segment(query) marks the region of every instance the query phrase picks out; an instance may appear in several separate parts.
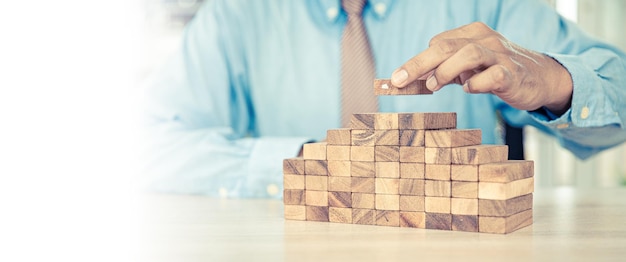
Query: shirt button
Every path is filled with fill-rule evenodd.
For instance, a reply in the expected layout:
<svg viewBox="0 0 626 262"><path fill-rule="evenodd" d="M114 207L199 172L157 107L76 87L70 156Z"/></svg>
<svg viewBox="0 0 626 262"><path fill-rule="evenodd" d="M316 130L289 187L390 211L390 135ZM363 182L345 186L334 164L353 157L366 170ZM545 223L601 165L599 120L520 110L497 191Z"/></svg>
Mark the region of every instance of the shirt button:
<svg viewBox="0 0 626 262"><path fill-rule="evenodd" d="M569 127L569 124L565 123L564 124L560 124L555 127L558 129L563 129Z"/></svg>
<svg viewBox="0 0 626 262"><path fill-rule="evenodd" d="M228 190L227 189L222 187L222 188L219 189L219 196L222 198L227 198L228 194Z"/></svg>
<svg viewBox="0 0 626 262"><path fill-rule="evenodd" d="M267 186L266 190L268 194L268 195L272 196L276 196L274 195L278 194L279 190L278 186L274 184L271 184Z"/></svg>
<svg viewBox="0 0 626 262"><path fill-rule="evenodd" d="M386 11L386 4L382 3L377 3L374 7L375 12L379 15L384 15Z"/></svg>
<svg viewBox="0 0 626 262"><path fill-rule="evenodd" d="M333 20L331 19L335 19L338 14L338 9L336 8L328 8L326 12L327 18Z"/></svg>
<svg viewBox="0 0 626 262"><path fill-rule="evenodd" d="M582 108L580 115L581 119L587 119L589 116L589 108L586 106Z"/></svg>

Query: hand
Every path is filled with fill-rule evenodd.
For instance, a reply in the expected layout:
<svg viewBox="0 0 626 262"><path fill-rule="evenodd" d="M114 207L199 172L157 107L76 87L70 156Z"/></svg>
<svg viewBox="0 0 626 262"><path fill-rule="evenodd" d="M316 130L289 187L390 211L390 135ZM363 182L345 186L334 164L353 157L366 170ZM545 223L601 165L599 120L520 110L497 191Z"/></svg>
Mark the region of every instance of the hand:
<svg viewBox="0 0 626 262"><path fill-rule="evenodd" d="M570 74L563 66L549 56L519 47L483 23L476 22L459 28L444 32L432 38L429 44L429 48L412 58L393 73L391 79L393 85L401 87L417 79L427 80L427 87L433 91L439 91L445 84L454 83L463 85L463 90L468 93L491 93L496 95L513 107L523 110L535 110L544 106L556 114L561 115L570 108L573 86Z"/></svg>

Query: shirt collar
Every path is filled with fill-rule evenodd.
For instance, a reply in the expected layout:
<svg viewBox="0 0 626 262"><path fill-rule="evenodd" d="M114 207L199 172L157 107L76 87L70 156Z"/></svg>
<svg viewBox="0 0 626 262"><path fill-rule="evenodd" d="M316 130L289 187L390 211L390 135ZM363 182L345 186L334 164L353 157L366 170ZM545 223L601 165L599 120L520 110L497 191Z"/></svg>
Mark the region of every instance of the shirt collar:
<svg viewBox="0 0 626 262"><path fill-rule="evenodd" d="M341 0L318 0L321 8L324 15L329 22L336 22L341 14ZM372 11L372 12L376 18L381 19L385 18L389 12L390 8L395 0L368 0L368 4L365 8L364 12L367 12L368 9Z"/></svg>

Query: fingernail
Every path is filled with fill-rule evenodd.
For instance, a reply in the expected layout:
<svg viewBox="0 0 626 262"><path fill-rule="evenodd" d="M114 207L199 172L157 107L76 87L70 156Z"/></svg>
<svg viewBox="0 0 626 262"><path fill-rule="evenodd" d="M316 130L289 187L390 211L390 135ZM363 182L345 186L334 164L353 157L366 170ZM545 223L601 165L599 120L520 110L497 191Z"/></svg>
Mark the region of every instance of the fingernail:
<svg viewBox="0 0 626 262"><path fill-rule="evenodd" d="M469 89L469 85L467 81L463 84L462 88L463 86L463 91L467 93L470 93Z"/></svg>
<svg viewBox="0 0 626 262"><path fill-rule="evenodd" d="M404 84L408 77L408 74L406 70L402 69L398 70L397 70L392 74L391 81L394 86L404 86Z"/></svg>
<svg viewBox="0 0 626 262"><path fill-rule="evenodd" d="M426 86L429 90L434 91L438 91L436 90L437 84L438 84L436 79L434 75L434 74L428 78L426 82Z"/></svg>

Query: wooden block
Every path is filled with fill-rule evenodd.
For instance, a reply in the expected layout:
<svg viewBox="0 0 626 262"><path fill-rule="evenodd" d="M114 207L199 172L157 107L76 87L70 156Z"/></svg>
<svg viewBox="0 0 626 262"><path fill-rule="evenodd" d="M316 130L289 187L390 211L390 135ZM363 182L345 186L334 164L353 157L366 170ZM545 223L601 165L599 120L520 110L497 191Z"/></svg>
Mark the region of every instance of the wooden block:
<svg viewBox="0 0 626 262"><path fill-rule="evenodd" d="M534 161L512 160L503 162L499 163L484 164L479 166L478 171L479 177L479 181L484 182L497 182L504 183L527 178L534 176Z"/></svg>
<svg viewBox="0 0 626 262"><path fill-rule="evenodd" d="M375 209L375 194L363 193L352 193L352 207L355 208L371 209Z"/></svg>
<svg viewBox="0 0 626 262"><path fill-rule="evenodd" d="M376 171L376 167L375 162L366 162L352 161L350 169L352 178L353 177L375 177Z"/></svg>
<svg viewBox="0 0 626 262"><path fill-rule="evenodd" d="M478 180L478 165L452 165L451 168L451 180L458 181L472 181L477 182Z"/></svg>
<svg viewBox="0 0 626 262"><path fill-rule="evenodd" d="M328 204L330 207L334 207L351 208L352 206L352 199L351 192L338 192L330 191L328 195Z"/></svg>
<svg viewBox="0 0 626 262"><path fill-rule="evenodd" d="M328 179L328 191L349 192L351 192L351 177L343 177L329 176Z"/></svg>
<svg viewBox="0 0 626 262"><path fill-rule="evenodd" d="M399 162L399 146L375 146L375 161L392 161Z"/></svg>
<svg viewBox="0 0 626 262"><path fill-rule="evenodd" d="M350 160L353 161L369 161L374 162L375 160L375 150L374 146L351 146Z"/></svg>
<svg viewBox="0 0 626 262"><path fill-rule="evenodd" d="M329 214L328 207L326 206L306 206L306 220L311 221L329 222Z"/></svg>
<svg viewBox="0 0 626 262"><path fill-rule="evenodd" d="M419 211L421 212L425 211L425 197L423 196L401 195L400 196L400 211Z"/></svg>
<svg viewBox="0 0 626 262"><path fill-rule="evenodd" d="M451 230L452 228L452 215L448 213L434 213L426 212L425 215L425 228L428 229L447 230Z"/></svg>
<svg viewBox="0 0 626 262"><path fill-rule="evenodd" d="M324 176L306 175L305 178L305 190L324 191L328 191L328 176Z"/></svg>
<svg viewBox="0 0 626 262"><path fill-rule="evenodd" d="M308 175L328 176L328 172L327 161L325 160L306 160L305 163L305 174Z"/></svg>
<svg viewBox="0 0 626 262"><path fill-rule="evenodd" d="M308 206L323 206L327 207L328 205L328 192L326 191L317 191L305 190L305 204Z"/></svg>
<svg viewBox="0 0 626 262"><path fill-rule="evenodd" d="M327 163L328 175L331 176L336 176L347 177L351 176L351 161L330 161L330 159Z"/></svg>
<svg viewBox="0 0 626 262"><path fill-rule="evenodd" d="M399 195L394 195L376 194L375 197L375 204L376 210L394 210L399 211Z"/></svg>
<svg viewBox="0 0 626 262"><path fill-rule="evenodd" d="M399 180L401 179L393 178L375 178L375 193L378 194L399 194Z"/></svg>
<svg viewBox="0 0 626 262"><path fill-rule="evenodd" d="M352 223L354 224L375 225L375 210L373 209L367 209L353 208L352 211Z"/></svg>
<svg viewBox="0 0 626 262"><path fill-rule="evenodd" d="M400 131L396 129L391 129L387 130L375 130L375 145L397 146L401 145L400 144L400 137L399 133Z"/></svg>
<svg viewBox="0 0 626 262"><path fill-rule="evenodd" d="M350 125L352 129L374 129L375 115L375 113L363 113L361 114L353 114L351 117L351 123Z"/></svg>
<svg viewBox="0 0 626 262"><path fill-rule="evenodd" d="M385 226L390 226L399 227L399 211L383 210L376 210L375 212L376 216L375 221L376 219L376 225Z"/></svg>
<svg viewBox="0 0 626 262"><path fill-rule="evenodd" d="M507 217L512 215L532 208L533 204L533 194L529 194L505 200L495 200L479 199L478 209L478 215L482 216L499 217Z"/></svg>
<svg viewBox="0 0 626 262"><path fill-rule="evenodd" d="M356 177L352 177L351 182L351 192L362 193L375 193L375 178Z"/></svg>
<svg viewBox="0 0 626 262"><path fill-rule="evenodd" d="M399 180L399 194L402 195L423 196L424 196L425 192L425 181L422 179L413 179L409 178L407 179L403 178Z"/></svg>
<svg viewBox="0 0 626 262"><path fill-rule="evenodd" d="M532 209L531 209L506 217L497 217L479 216L479 232L505 234L513 232L519 229L523 228L532 224Z"/></svg>
<svg viewBox="0 0 626 262"><path fill-rule="evenodd" d="M283 160L283 173L286 174L291 174L304 175L305 173L305 162L303 158L289 158Z"/></svg>
<svg viewBox="0 0 626 262"><path fill-rule="evenodd" d="M398 114L396 113L378 113L375 115L375 119L374 128L378 130L393 129L398 129Z"/></svg>
<svg viewBox="0 0 626 262"><path fill-rule="evenodd" d="M451 182L449 181L435 180L425 180L425 184L424 186L425 192L425 196L444 197L450 197L451 195Z"/></svg>
<svg viewBox="0 0 626 262"><path fill-rule="evenodd" d="M425 177L426 179L435 180L443 180L447 181L451 180L450 175L451 165L429 164L425 164Z"/></svg>
<svg viewBox="0 0 626 262"><path fill-rule="evenodd" d="M399 133L400 139L399 144L400 142L400 146L405 146L424 147L424 143L425 131L423 130L401 129L400 129Z"/></svg>
<svg viewBox="0 0 626 262"><path fill-rule="evenodd" d="M350 156L351 146L342 146L328 145L327 148L327 159L330 160L341 160L348 161L350 160Z"/></svg>
<svg viewBox="0 0 626 262"><path fill-rule="evenodd" d="M506 161L508 158L508 145L474 145L476 146L471 146L452 148L452 160L451 158L453 164L481 164L499 162Z"/></svg>
<svg viewBox="0 0 626 262"><path fill-rule="evenodd" d="M456 113L452 112L447 112L443 113L398 113L399 125L399 129L403 130L406 129L427 130L442 129L452 129L456 128Z"/></svg>
<svg viewBox="0 0 626 262"><path fill-rule="evenodd" d="M424 179L425 171L425 165L421 163L400 163L400 178L405 178Z"/></svg>
<svg viewBox="0 0 626 262"><path fill-rule="evenodd" d="M451 213L451 198L447 197L432 197L426 196L425 199L425 212L440 213Z"/></svg>
<svg viewBox="0 0 626 262"><path fill-rule="evenodd" d="M425 132L425 147L456 147L476 145L480 145L482 140L482 133L480 129L449 129L445 130L429 130Z"/></svg>
<svg viewBox="0 0 626 262"><path fill-rule="evenodd" d="M283 185L284 189L305 189L305 176L301 175L295 175L285 174L283 177Z"/></svg>
<svg viewBox="0 0 626 262"><path fill-rule="evenodd" d="M283 196L283 200L285 205L305 205L305 190L285 189L284 192Z"/></svg>
<svg viewBox="0 0 626 262"><path fill-rule="evenodd" d="M452 181L451 188L451 196L457 198L470 198L477 199L478 197L478 182L468 182L456 181Z"/></svg>
<svg viewBox="0 0 626 262"><path fill-rule="evenodd" d="M403 88L399 88L391 84L391 79L374 79L374 93L377 95L421 95L432 94L433 92L426 88L425 80L416 80L410 83Z"/></svg>
<svg viewBox="0 0 626 262"><path fill-rule="evenodd" d="M349 128L341 128L337 129L333 129L327 130L327 137L326 137L328 146L329 145L351 145L351 129Z"/></svg>
<svg viewBox="0 0 626 262"><path fill-rule="evenodd" d="M375 146L376 140L376 135L375 130L371 129L354 129L352 130L351 131L351 142L353 146Z"/></svg>
<svg viewBox="0 0 626 262"><path fill-rule="evenodd" d="M425 212L406 212L400 211L399 217L400 227L426 228L425 227Z"/></svg>
<svg viewBox="0 0 626 262"><path fill-rule="evenodd" d="M460 215L452 214L452 230L455 231L476 232L478 232L479 225L478 220L478 216L476 215Z"/></svg>
<svg viewBox="0 0 626 262"><path fill-rule="evenodd" d="M398 162L375 162L375 176L377 177L390 178L399 178L400 176L400 163Z"/></svg>
<svg viewBox="0 0 626 262"><path fill-rule="evenodd" d="M420 163L424 163L425 161L425 149L426 148L422 147L421 147L399 146L399 161L401 162Z"/></svg>
<svg viewBox="0 0 626 262"><path fill-rule="evenodd" d="M451 198L451 213L453 214L464 215L478 215L479 205L478 199L453 198Z"/></svg>
<svg viewBox="0 0 626 262"><path fill-rule="evenodd" d="M352 210L353 209L349 208L329 207L329 222L340 223L344 223L351 224L352 222Z"/></svg>
<svg viewBox="0 0 626 262"><path fill-rule="evenodd" d="M285 205L284 208L284 215L285 219L290 220L300 220L302 221L306 220L306 207L302 205Z"/></svg>
<svg viewBox="0 0 626 262"><path fill-rule="evenodd" d="M318 142L314 143L308 143L303 145L303 158L306 160L326 160L327 143L325 142Z"/></svg>
<svg viewBox="0 0 626 262"><path fill-rule="evenodd" d="M451 151L453 151L449 148L425 148L424 153L424 162L427 164L451 164Z"/></svg>
<svg viewBox="0 0 626 262"><path fill-rule="evenodd" d="M514 181L507 183L481 182L478 182L479 186L478 195L478 199L504 200L528 194L532 193L534 190L534 179L535 178L532 177Z"/></svg>

